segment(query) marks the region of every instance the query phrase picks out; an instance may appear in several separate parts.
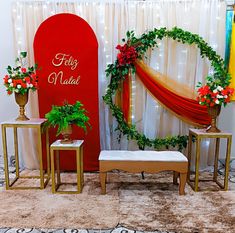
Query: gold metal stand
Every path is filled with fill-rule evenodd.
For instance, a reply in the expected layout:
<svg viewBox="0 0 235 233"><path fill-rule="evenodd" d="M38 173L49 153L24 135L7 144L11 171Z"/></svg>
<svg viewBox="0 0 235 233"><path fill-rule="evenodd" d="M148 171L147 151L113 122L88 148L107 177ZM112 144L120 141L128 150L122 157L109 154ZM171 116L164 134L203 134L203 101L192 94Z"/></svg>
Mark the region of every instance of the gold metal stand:
<svg viewBox="0 0 235 233"><path fill-rule="evenodd" d="M83 140L73 140L73 143L69 144L63 144L62 145L61 140L57 140L50 146L51 164L52 185L52 193L69 194L74 194L81 193L84 182L83 167ZM58 190L61 185L66 184L75 184L73 183L63 183L61 182L59 162L59 150L75 150L76 152L77 175L77 183L75 183L77 186L77 191L62 191ZM55 162L56 164L56 169L57 181L56 183L55 174ZM55 157L56 154L56 159Z"/></svg>
<svg viewBox="0 0 235 233"><path fill-rule="evenodd" d="M48 129L45 129L46 141L47 164L47 175L43 169L42 150L42 141L41 137L42 133L42 128L44 124L46 121L46 119L31 119L27 121L18 121L14 120L1 123L2 129L2 140L3 144L4 162L5 173L6 189L44 189L49 181L50 177L50 170L49 147L49 140ZM38 150L39 165L40 167L39 172L40 170L40 175L38 176L26 176L20 175L19 168L19 161L18 138L18 134L17 129L19 128L30 128L37 129L38 133L38 138L37 142ZM7 138L6 129L8 128L13 128L14 136L14 145L16 168L16 175L15 179L11 182L10 183L9 172L8 160L7 143ZM28 186L26 187L14 186L15 182L19 179L40 179L40 187L32 187Z"/></svg>
<svg viewBox="0 0 235 233"><path fill-rule="evenodd" d="M201 140L207 138L215 138L216 140L215 154L214 167L213 179L211 180L200 180L201 181L213 181L223 190L228 190L228 182L229 168L231 149L232 138L232 134L230 133L221 132L213 133L208 133L207 134L206 129L189 129L189 136L188 157L188 174L187 181L194 191L199 191L199 168L200 156L200 150ZM220 139L222 138L227 139L226 157L225 164L225 169L224 184L222 184L218 181L217 176L219 153ZM193 136L195 136L196 142L196 149L195 170L195 176L194 180L190 180L190 169L192 149L192 140Z"/></svg>

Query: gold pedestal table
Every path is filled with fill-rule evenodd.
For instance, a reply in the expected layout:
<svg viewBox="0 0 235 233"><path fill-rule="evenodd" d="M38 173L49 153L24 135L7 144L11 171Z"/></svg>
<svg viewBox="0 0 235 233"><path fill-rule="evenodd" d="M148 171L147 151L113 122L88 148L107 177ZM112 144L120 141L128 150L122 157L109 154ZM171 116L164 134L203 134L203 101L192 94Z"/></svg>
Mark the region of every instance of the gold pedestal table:
<svg viewBox="0 0 235 233"><path fill-rule="evenodd" d="M83 140L73 140L73 142L68 144L63 144L62 145L61 140L57 140L50 146L51 164L52 187L52 193L69 194L74 194L81 193L84 182L83 165ZM60 171L60 165L59 167L60 159L59 155L60 157L59 151L62 150L74 150L76 153L76 169L77 183L75 183L77 187L77 191L63 191L58 190L61 185L68 184L75 184L73 183L63 183L61 182ZM57 179L55 179L55 169L56 171Z"/></svg>
<svg viewBox="0 0 235 233"><path fill-rule="evenodd" d="M50 170L49 149L49 142L48 129L45 127L46 146L47 160L47 175L43 169L42 146L42 140L43 126L47 120L43 118L35 118L25 121L18 121L14 120L6 121L1 123L2 131L3 152L4 154L4 163L5 175L6 189L44 189L49 181L50 177ZM37 148L39 163L39 172L40 172L39 176L29 175L25 176L20 174L19 163L19 159L18 136L18 128L25 129L36 129L38 133L37 144ZM13 181L10 181L9 174L8 156L7 139L7 128L13 128L14 140L15 163L16 171L16 176ZM30 186L26 186L28 187L16 185L16 181L19 179L40 179L40 187Z"/></svg>
<svg viewBox="0 0 235 233"><path fill-rule="evenodd" d="M224 132L214 133L208 133L207 134L206 129L189 129L189 135L188 156L188 175L187 179L188 183L193 189L195 191L199 191L199 170L200 155L201 143L202 139L209 138L214 138L216 141L215 149L214 168L213 179L211 180L200 180L201 181L213 181L223 190L228 190L228 179L229 171L230 157L231 151L232 135L233 134ZM220 183L217 178L218 174L218 165L219 155L220 139L226 139L227 143L226 150L225 163L225 167L224 184ZM190 169L192 150L192 142L193 136L195 137L196 141L196 148L195 169L195 177L192 181L190 178Z"/></svg>

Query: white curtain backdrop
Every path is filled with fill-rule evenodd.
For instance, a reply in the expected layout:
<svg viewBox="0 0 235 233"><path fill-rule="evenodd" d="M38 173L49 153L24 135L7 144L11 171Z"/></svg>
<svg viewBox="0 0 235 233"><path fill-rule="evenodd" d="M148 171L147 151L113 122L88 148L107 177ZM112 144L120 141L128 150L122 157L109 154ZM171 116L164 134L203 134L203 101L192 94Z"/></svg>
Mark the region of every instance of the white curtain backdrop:
<svg viewBox="0 0 235 233"><path fill-rule="evenodd" d="M111 115L109 109L103 102L102 97L105 93L109 80L105 76L105 71L107 64L115 62L117 51L115 48L125 36L126 30L134 30L138 36L145 32L154 28L166 27L170 29L175 26L198 34L204 38L223 58L224 56L225 34L225 23L226 5L225 1L219 0L160 0L156 1L152 0L139 1L133 0L101 0L91 1L87 0L67 1L31 1L17 1L12 5L12 9L15 51L16 55L23 51L27 51L29 55L29 65L34 64L33 53L33 41L35 33L41 22L53 15L60 13L72 13L81 17L87 21L93 29L97 37L99 45L99 96L101 149L137 149L137 145L133 142L128 142L126 138L122 138L120 145L117 138L118 134L115 130L116 126L116 122ZM185 45L176 42L169 39L165 39L159 42L159 48L149 52L147 62L151 67L187 85L194 90L197 82L202 81L208 73L213 72L208 61L200 57L199 50L193 46ZM133 89L132 94L134 99L132 121L136 124L138 129L146 134L150 138L181 134L182 135L188 134L188 129L190 126L179 120L161 107L147 92L139 81L137 77L133 77ZM201 169L203 169L213 162L212 149L211 151L212 143L208 140L204 140L202 148ZM38 165L35 148L27 146L27 150L22 155L25 167L32 168L36 168ZM36 94L31 94L27 110L30 117L38 117L38 103ZM23 143L27 140L27 144L33 145L33 132L25 130Z"/></svg>

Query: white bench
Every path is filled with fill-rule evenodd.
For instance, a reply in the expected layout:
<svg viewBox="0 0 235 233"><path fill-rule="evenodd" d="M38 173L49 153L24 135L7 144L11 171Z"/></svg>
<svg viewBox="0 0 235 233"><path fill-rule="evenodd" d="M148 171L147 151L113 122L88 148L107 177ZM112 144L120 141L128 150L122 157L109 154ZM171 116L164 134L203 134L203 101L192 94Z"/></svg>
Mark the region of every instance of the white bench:
<svg viewBox="0 0 235 233"><path fill-rule="evenodd" d="M149 173L155 173L163 171L174 171L174 176L173 180L174 184L177 184L177 178L180 174L179 192L180 196L185 194L184 188L185 189L186 180L188 168L188 161L186 157L181 153L177 151L131 151L109 150L105 150L100 152L99 159L100 178L101 186L101 193L104 194L106 193L106 180L107 172L116 169L134 173L146 172Z"/></svg>

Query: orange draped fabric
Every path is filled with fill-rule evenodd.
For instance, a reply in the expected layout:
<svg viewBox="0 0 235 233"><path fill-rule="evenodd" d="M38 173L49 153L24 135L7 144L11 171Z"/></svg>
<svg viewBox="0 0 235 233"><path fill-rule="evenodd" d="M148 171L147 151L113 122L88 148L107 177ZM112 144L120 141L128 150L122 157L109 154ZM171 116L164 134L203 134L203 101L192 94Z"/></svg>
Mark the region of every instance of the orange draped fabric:
<svg viewBox="0 0 235 233"><path fill-rule="evenodd" d="M207 107L205 106L199 105L198 101L185 97L178 95L171 91L167 89L163 86L159 84L156 80L151 78L141 67L138 63L135 64L136 70L136 72L142 82L151 94L158 100L167 108L172 111L183 120L184 120L192 124L203 125L208 125L211 123L211 119L208 114L207 111Z"/></svg>

